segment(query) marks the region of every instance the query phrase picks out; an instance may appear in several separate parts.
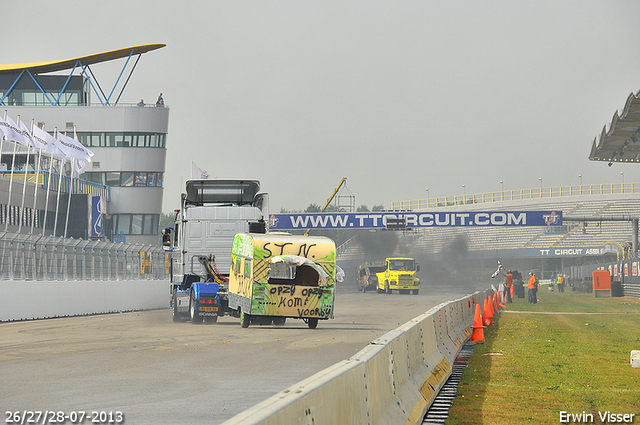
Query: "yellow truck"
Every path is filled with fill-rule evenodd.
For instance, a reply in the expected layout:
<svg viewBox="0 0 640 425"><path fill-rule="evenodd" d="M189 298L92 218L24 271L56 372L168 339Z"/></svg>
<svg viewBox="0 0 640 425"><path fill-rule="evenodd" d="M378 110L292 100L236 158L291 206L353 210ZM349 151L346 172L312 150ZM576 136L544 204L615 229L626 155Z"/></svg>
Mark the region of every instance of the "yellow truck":
<svg viewBox="0 0 640 425"><path fill-rule="evenodd" d="M234 236L229 279L228 306L241 320L241 326L245 328L252 324L283 326L288 318L302 319L310 329L316 329L318 321L333 318L334 299L336 290L336 274L342 274L336 263L335 241L324 237L293 235L286 233L275 232L266 234L250 233L238 233Z"/></svg>
<svg viewBox="0 0 640 425"><path fill-rule="evenodd" d="M398 290L402 294L407 294L411 293L415 295L419 294L420 284L420 280L416 275L420 268L413 258L387 258L384 263L384 270L376 273L377 283L377 289L379 293L385 292L390 295L393 290Z"/></svg>

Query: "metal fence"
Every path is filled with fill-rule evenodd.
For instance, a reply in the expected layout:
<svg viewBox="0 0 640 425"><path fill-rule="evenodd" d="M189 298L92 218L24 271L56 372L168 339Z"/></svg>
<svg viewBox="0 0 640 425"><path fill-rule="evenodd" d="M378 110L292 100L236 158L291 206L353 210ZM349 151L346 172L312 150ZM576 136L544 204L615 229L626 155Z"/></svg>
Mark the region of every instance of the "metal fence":
<svg viewBox="0 0 640 425"><path fill-rule="evenodd" d="M126 244L89 240L0 232L0 280L39 280L43 281L86 280L146 280L167 278L166 255L162 247L137 244Z"/></svg>
<svg viewBox="0 0 640 425"><path fill-rule="evenodd" d="M635 194L640 193L640 183L630 182L632 183L621 183L578 185L547 187L490 192L431 198L392 202L391 209L395 211L400 210L415 210L464 205L481 204L510 201L521 201L535 199L600 195L623 194Z"/></svg>

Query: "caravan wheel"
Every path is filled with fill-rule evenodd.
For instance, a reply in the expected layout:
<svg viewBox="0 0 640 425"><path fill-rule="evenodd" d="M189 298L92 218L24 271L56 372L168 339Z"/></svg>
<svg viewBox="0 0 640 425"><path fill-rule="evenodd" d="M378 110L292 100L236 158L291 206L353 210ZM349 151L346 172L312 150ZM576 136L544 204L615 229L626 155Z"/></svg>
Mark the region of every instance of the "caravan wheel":
<svg viewBox="0 0 640 425"><path fill-rule="evenodd" d="M250 324L250 322L251 316L248 314L243 313L245 312L241 312L240 316L241 326L243 328L248 328Z"/></svg>

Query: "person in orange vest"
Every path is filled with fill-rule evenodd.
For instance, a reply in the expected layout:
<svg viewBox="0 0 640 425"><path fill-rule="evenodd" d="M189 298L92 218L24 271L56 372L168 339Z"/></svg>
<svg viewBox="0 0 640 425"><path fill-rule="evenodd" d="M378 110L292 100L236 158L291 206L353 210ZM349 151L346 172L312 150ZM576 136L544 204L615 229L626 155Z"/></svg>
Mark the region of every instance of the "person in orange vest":
<svg viewBox="0 0 640 425"><path fill-rule="evenodd" d="M528 302L531 304L536 304L537 302L538 279L537 278L533 272L529 272L528 291Z"/></svg>
<svg viewBox="0 0 640 425"><path fill-rule="evenodd" d="M504 292L504 296L503 297L506 303L512 303L512 299L511 294L513 283L513 275L510 269L507 274L504 274L501 270L500 272L502 275L506 277L504 286L505 286Z"/></svg>

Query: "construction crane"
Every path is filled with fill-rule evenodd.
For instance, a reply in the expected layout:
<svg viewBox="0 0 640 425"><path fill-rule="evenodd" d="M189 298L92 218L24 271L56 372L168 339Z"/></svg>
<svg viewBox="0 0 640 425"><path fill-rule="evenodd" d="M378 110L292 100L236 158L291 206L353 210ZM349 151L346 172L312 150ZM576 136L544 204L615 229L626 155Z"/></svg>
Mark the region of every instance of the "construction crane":
<svg viewBox="0 0 640 425"><path fill-rule="evenodd" d="M340 190L346 183L347 178L346 177L341 180L341 181L334 191L328 199L322 208L320 212L324 212L325 210L333 200ZM305 236L309 234L310 229L307 229L304 234Z"/></svg>

